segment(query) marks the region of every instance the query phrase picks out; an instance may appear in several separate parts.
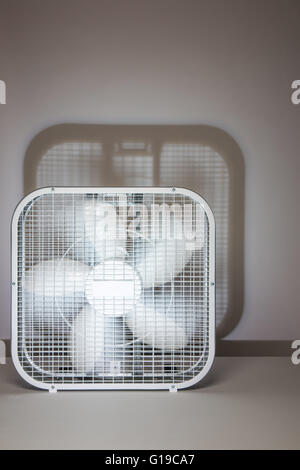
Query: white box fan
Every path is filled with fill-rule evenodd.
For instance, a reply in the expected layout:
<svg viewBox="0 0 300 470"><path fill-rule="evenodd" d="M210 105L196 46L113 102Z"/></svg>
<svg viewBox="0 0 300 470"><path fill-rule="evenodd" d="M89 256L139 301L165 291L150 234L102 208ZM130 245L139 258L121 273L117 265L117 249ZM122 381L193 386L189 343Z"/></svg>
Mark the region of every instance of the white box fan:
<svg viewBox="0 0 300 470"><path fill-rule="evenodd" d="M215 227L213 215L205 200L192 191L179 188L70 188L56 187L36 190L24 198L15 211L12 224L12 356L16 369L25 380L34 386L52 391L63 389L168 389L172 391L191 386L203 378L212 366L215 349Z"/></svg>

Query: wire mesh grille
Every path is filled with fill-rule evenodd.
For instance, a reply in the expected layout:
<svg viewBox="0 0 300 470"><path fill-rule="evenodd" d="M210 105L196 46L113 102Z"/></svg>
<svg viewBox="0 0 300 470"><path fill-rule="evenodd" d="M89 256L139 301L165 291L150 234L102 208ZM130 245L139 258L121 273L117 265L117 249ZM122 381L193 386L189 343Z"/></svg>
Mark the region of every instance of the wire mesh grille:
<svg viewBox="0 0 300 470"><path fill-rule="evenodd" d="M76 193L75 189L71 192L49 192L35 198L24 208L18 220L17 247L18 278L17 283L17 351L21 366L29 376L43 383L60 384L170 384L184 382L198 375L205 366L209 355L209 336L211 332L209 287L210 281L210 228L206 212L200 204L184 194L131 192L125 193Z"/></svg>
<svg viewBox="0 0 300 470"><path fill-rule="evenodd" d="M187 187L197 192L206 199L213 211L215 216L217 236L216 241L216 319L217 326L222 322L228 310L228 242L229 200L229 175L227 166L222 156L210 147L201 144L185 143L165 143L162 148L160 163L160 185L174 185L183 187Z"/></svg>
<svg viewBox="0 0 300 470"><path fill-rule="evenodd" d="M113 169L116 175L124 186L153 186L153 163L152 146L149 142L148 144L142 141L122 141L124 142L114 144L113 163Z"/></svg>
<svg viewBox="0 0 300 470"><path fill-rule="evenodd" d="M53 146L42 156L37 168L36 181L38 187L45 187L50 185L63 186L94 186L105 185L105 173L103 147L101 142L75 142L66 142Z"/></svg>

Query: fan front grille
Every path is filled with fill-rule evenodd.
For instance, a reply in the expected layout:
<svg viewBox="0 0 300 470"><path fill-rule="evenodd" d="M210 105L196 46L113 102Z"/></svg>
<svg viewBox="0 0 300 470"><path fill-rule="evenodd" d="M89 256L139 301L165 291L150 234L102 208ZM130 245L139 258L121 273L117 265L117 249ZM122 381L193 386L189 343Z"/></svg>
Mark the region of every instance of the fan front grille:
<svg viewBox="0 0 300 470"><path fill-rule="evenodd" d="M204 370L213 351L214 307L214 268L214 235L206 205L180 189L134 190L112 192L90 188L91 192L74 188L50 188L43 190L23 207L17 220L16 295L16 353L20 366L27 376L42 384L85 386L99 388L105 384L121 389L125 384L150 386L154 384L160 385L182 384L197 377Z"/></svg>

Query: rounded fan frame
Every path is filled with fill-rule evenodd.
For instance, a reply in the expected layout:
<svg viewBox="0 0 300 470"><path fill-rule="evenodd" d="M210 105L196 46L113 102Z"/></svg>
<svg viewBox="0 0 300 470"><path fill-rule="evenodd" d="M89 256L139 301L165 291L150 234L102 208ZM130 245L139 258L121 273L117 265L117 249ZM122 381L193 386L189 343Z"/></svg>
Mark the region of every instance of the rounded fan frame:
<svg viewBox="0 0 300 470"><path fill-rule="evenodd" d="M213 215L206 201L197 194L189 190L180 188L45 188L35 191L24 198L18 206L15 211L12 223L12 341L12 356L16 369L25 380L35 386L53 391L59 389L88 389L92 388L105 389L140 389L174 389L185 388L198 382L207 374L213 363L215 348L215 227ZM177 383L126 383L122 384L106 383L97 383L93 384L83 383L55 383L54 379L51 384L37 380L24 371L20 358L20 336L17 328L19 311L18 310L18 299L20 284L21 282L21 291L24 286L18 277L19 269L18 259L19 255L17 248L19 239L19 224L22 213L36 198L49 193L56 194L64 193L97 194L142 194L146 193L155 194L179 194L191 198L193 202L199 203L205 212L209 225L209 282L208 293L209 299L208 347L208 355L204 366L193 378ZM141 330L132 317L127 318L128 312L132 312L132 308L122 314L125 318L126 323L134 336L133 341L141 341L147 344L147 337L140 334ZM137 302L135 307L137 312L142 308L149 316L151 309L148 305ZM159 282L151 281L150 286L142 279L144 289L169 282L171 278L162 283L160 277ZM152 347L173 350L170 345L166 348L165 344L154 344L153 337L148 344ZM191 253L184 262L183 266L172 273L172 277L179 274L192 257ZM188 342L188 334L174 349L184 348ZM139 268L139 263L135 263L135 269L141 278L145 268ZM124 265L128 262L128 255L117 259L123 260ZM169 306L172 301L172 292ZM143 264L147 264L145 258ZM101 262L106 262L106 258Z"/></svg>

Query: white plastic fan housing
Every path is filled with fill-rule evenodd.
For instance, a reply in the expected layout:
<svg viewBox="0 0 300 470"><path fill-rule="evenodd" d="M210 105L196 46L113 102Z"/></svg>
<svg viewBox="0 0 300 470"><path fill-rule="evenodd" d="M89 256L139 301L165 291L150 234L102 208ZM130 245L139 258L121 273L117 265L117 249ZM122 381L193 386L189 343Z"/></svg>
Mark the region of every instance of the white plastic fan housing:
<svg viewBox="0 0 300 470"><path fill-rule="evenodd" d="M12 223L12 358L18 373L31 385L47 390L158 389L178 389L192 386L204 378L212 366L215 349L215 226L213 214L205 200L190 190L179 188L140 188L52 187L37 190L25 197L16 208ZM153 208L159 208L159 218L153 218ZM166 231L169 213L172 231ZM136 213L145 218L136 224ZM178 238L181 228L183 236Z"/></svg>

